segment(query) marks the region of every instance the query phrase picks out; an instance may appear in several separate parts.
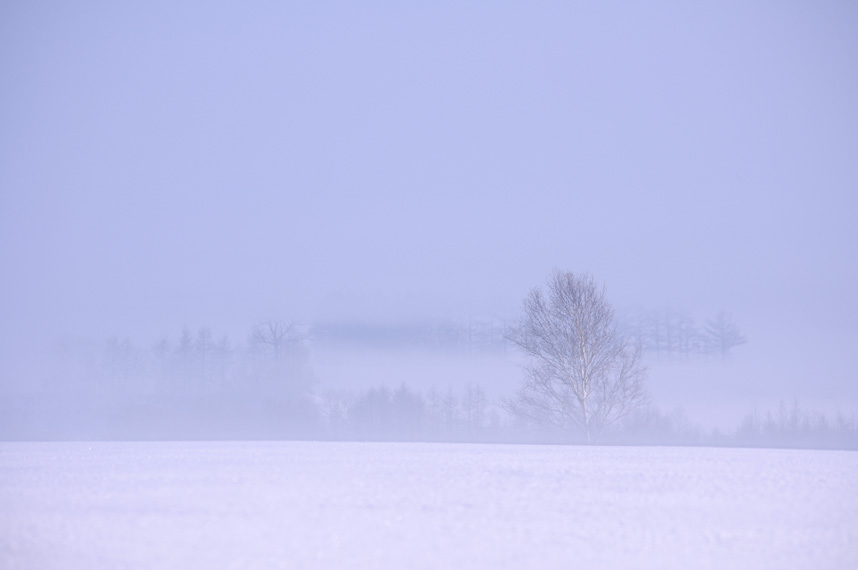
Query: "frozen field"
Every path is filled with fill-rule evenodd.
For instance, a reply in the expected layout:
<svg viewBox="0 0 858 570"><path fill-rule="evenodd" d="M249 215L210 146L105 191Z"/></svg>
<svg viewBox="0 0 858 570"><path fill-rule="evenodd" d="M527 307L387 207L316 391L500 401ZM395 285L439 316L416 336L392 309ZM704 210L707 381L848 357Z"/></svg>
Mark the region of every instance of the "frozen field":
<svg viewBox="0 0 858 570"><path fill-rule="evenodd" d="M825 451L363 443L259 442L145 443L0 443L0 569L108 569L331 568L642 569L769 568L858 569L858 453Z"/></svg>

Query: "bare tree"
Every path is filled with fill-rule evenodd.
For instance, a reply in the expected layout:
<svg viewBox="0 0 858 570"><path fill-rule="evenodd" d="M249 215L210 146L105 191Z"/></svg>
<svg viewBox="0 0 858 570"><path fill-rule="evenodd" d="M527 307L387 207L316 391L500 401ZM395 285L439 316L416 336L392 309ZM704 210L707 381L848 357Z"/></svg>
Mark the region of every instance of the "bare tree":
<svg viewBox="0 0 858 570"><path fill-rule="evenodd" d="M598 286L591 276L555 271L549 280L546 294L539 287L531 291L524 303L524 317L508 334L508 339L522 349L531 359L525 368L526 379L515 398L507 402L507 410L521 417L558 428L567 434L575 430L593 444L606 427L646 404L644 385L646 371L641 362L640 351L629 338L620 333L614 321L614 311L606 299L604 286Z"/></svg>
<svg viewBox="0 0 858 570"><path fill-rule="evenodd" d="M270 320L254 327L251 338L251 376L261 391L288 401L297 401L306 398L309 394L313 378L310 368L305 336L296 323L278 320ZM253 353L264 347L269 356L261 359L252 358Z"/></svg>
<svg viewBox="0 0 858 570"><path fill-rule="evenodd" d="M252 340L257 343L271 346L273 352L274 360L279 362L282 349L299 343L304 339L295 323L276 320L271 320L256 326L253 331Z"/></svg>
<svg viewBox="0 0 858 570"><path fill-rule="evenodd" d="M718 354L723 358L727 357L729 351L736 346L747 343L747 339L742 335L738 327L728 312L721 310L714 319L707 320L705 328L705 342L710 352Z"/></svg>

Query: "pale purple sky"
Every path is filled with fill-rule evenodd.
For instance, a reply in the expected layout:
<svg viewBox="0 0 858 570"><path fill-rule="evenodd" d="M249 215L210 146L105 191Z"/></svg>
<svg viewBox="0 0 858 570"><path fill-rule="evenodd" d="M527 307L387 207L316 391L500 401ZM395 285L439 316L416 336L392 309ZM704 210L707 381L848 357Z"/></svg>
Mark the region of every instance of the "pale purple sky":
<svg viewBox="0 0 858 570"><path fill-rule="evenodd" d="M814 360L825 362L834 386L856 397L858 322L858 5L851 2L490 3L434 2L408 7L401 3L259 2L9 2L0 7L0 288L0 336L8 362L17 344L71 336L101 339L115 333L148 340L188 325L234 331L271 316L303 319L405 320L475 314L515 315L524 295L554 268L590 272L606 284L617 305L686 308L703 318L724 307L735 315L762 361L811 352L800 374L811 375Z"/></svg>

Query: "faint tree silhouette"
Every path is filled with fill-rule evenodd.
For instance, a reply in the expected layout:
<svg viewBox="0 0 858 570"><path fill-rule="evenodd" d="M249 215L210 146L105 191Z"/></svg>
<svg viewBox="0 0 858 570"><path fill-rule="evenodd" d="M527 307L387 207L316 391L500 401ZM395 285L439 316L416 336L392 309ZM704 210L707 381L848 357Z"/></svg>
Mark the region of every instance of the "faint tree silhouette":
<svg viewBox="0 0 858 570"><path fill-rule="evenodd" d="M728 312L721 310L714 319L708 319L705 326L704 339L704 344L709 353L719 354L721 358L726 358L730 350L735 347L747 343L746 337L742 335L738 327Z"/></svg>
<svg viewBox="0 0 858 570"><path fill-rule="evenodd" d="M283 347L294 346L305 339L298 329L297 325L293 322L287 322L279 320L271 320L258 325L253 329L252 340L257 343L267 345L271 347L273 351L274 360L279 361Z"/></svg>

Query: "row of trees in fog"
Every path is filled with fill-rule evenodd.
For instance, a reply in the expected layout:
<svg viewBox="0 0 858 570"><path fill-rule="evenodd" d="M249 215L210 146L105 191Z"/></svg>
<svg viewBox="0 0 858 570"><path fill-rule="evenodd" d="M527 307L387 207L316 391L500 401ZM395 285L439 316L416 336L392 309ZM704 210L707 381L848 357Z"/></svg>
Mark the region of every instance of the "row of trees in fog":
<svg viewBox="0 0 858 570"><path fill-rule="evenodd" d="M746 340L729 314L721 312L698 329L689 315L673 311L642 313L618 320L602 286L590 276L556 271L543 289L534 288L523 304L523 316L511 324L491 320L371 329L329 325L302 328L293 322L273 320L254 325L243 343L234 343L226 336L217 337L206 326L193 333L186 327L176 339L163 338L147 348L138 348L127 339L109 338L101 351L81 359L43 387L56 406L41 406L46 418L92 428L82 436L111 437L99 430L114 430L114 437L311 437L341 439L443 441L531 441L843 447L858 447L856 421L782 407L774 413L750 413L733 433L705 433L679 411L664 416L648 401L644 353L668 356L716 355L721 359ZM310 342L395 347L505 351L515 346L527 360L519 390L495 401L478 382L419 391L403 383L393 389L382 384L347 390L318 390L309 360ZM38 414L8 401L0 416L38 421Z"/></svg>
<svg viewBox="0 0 858 570"><path fill-rule="evenodd" d="M311 391L313 378L309 365L309 355L306 336L296 324L284 321L269 321L253 327L244 344L235 344L225 335L216 338L209 327L200 328L194 333L185 327L177 339L163 338L147 349L134 346L129 339L111 338L106 342L103 353L90 360L79 381L106 392L143 395L150 394L251 393L300 395Z"/></svg>
<svg viewBox="0 0 858 570"><path fill-rule="evenodd" d="M688 312L672 309L659 310L639 310L625 315L622 324L622 329L643 352L652 354L658 358L677 358L686 359L705 357L727 358L732 349L746 343L746 339L730 313L722 310L712 318L707 318L702 327L697 325L693 316Z"/></svg>
<svg viewBox="0 0 858 570"><path fill-rule="evenodd" d="M479 384L471 383L457 390L451 386L441 389L433 387L423 392L409 388L405 383L394 389L382 385L362 390L328 390L319 399L322 424L327 437L375 440L466 441L480 441L499 438L503 421L502 410L488 398L486 391Z"/></svg>
<svg viewBox="0 0 858 570"><path fill-rule="evenodd" d="M270 320L254 326L244 342L236 343L226 335L216 336L208 326L193 331L185 327L176 339L164 337L147 348L134 345L130 339L113 336L106 341L102 350L88 355L74 365L77 382L105 391L143 393L194 393L266 390L308 391L313 377L309 364L310 347L315 343L392 349L409 348L479 352L502 352L508 348L505 339L506 323L499 319L469 319L387 327L326 324L303 327L292 321ZM69 359L80 359L80 355L69 355Z"/></svg>
<svg viewBox="0 0 858 570"><path fill-rule="evenodd" d="M490 317L469 317L460 319L396 326L362 326L339 324L320 324L311 328L311 336L318 341L389 347L410 347L477 352L504 352L511 349L509 337L517 321ZM701 327L690 312L676 309L652 310L639 309L624 314L618 321L619 328L645 353L660 358L727 358L733 349L746 343L747 339L730 313L722 309L714 317L706 318Z"/></svg>
<svg viewBox="0 0 858 570"><path fill-rule="evenodd" d="M148 347L137 346L127 338L113 336L105 342L102 349L82 354L67 354L67 360L72 361L64 372L61 383L112 393L125 392L139 394L201 393L247 391L302 393L309 391L313 376L309 366L309 352L313 343L339 343L363 346L399 347L498 353L511 350L515 344L510 342L516 326L504 320L470 318L416 325L379 327L324 324L303 328L290 321L272 320L261 323L251 329L244 342L235 342L226 335L215 335L211 328L183 329L176 338L163 337ZM726 356L732 348L746 342L730 315L723 311L698 330L689 314L669 310L654 312L640 312L622 319L620 328L642 352L662 357L691 357L697 355Z"/></svg>
<svg viewBox="0 0 858 570"><path fill-rule="evenodd" d="M763 447L849 448L854 449L858 448L858 425L853 418L848 418L838 413L832 419L820 412L801 409L798 403L795 399L790 407L782 400L777 409L761 411L756 408L745 416L733 435L733 440L740 445Z"/></svg>
<svg viewBox="0 0 858 570"><path fill-rule="evenodd" d="M509 348L506 337L509 326L507 320L494 317L469 316L464 318L394 325L379 325L336 323L319 323L310 327L309 334L315 343L347 345L359 348L385 348L392 349L401 348L439 350L453 352L484 353L502 353Z"/></svg>
<svg viewBox="0 0 858 570"><path fill-rule="evenodd" d="M226 336L216 337L206 326L193 333L186 327L176 339L162 338L147 348L135 346L129 339L111 338L99 349L65 348L52 371L35 386L31 385L0 399L0 433L7 432L23 437L53 438L58 436L84 439L121 438L171 439L176 438L275 438L308 436L315 433L318 413L313 399L314 379L310 365L306 333L293 323L282 321L268 321L253 327L243 343L234 343Z"/></svg>
<svg viewBox="0 0 858 570"><path fill-rule="evenodd" d="M317 401L319 437L331 439L353 439L367 441L528 442L585 442L584 438L571 436L546 427L545 422L533 421L507 412L511 399L491 400L481 385L471 383L457 390L452 387L419 391L402 384L396 389L381 385L366 389L326 391ZM796 400L790 407L783 402L774 410L753 410L746 415L737 427L726 431L704 429L690 420L680 407L666 414L653 405L640 406L604 430L601 441L606 444L765 447L793 447L831 449L858 449L858 423L855 418L836 413L832 418L821 412L802 409Z"/></svg>
<svg viewBox="0 0 858 570"><path fill-rule="evenodd" d="M667 445L831 449L858 449L858 424L855 417L847 417L840 413L830 416L820 411L802 409L796 400L790 407L783 400L776 409L755 410L749 411L736 427L726 430L705 430L689 419L680 408L666 414L651 405L625 418L609 436L607 443L634 445Z"/></svg>

